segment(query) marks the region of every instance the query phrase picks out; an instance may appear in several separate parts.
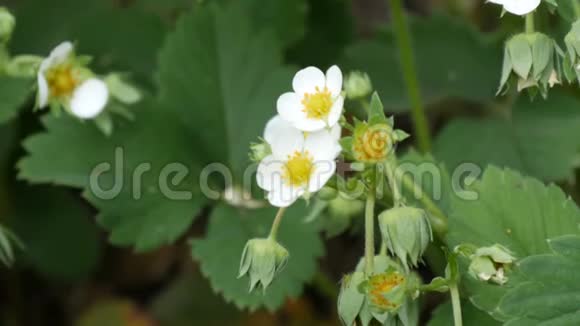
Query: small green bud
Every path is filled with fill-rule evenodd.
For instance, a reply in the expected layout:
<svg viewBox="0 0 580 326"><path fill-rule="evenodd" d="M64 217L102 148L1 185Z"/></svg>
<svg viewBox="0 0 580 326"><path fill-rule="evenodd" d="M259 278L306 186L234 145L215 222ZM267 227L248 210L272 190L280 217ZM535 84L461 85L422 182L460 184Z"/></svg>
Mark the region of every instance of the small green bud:
<svg viewBox="0 0 580 326"><path fill-rule="evenodd" d="M505 284L508 280L506 273L511 267L516 258L512 254L508 249L498 244L488 247L484 247L478 248L470 258L471 262L469 266L469 272L471 276L479 280L487 282L489 281L501 285Z"/></svg>
<svg viewBox="0 0 580 326"><path fill-rule="evenodd" d="M401 261L404 266L416 266L427 247L432 240L432 232L429 220L426 212L422 209L411 207L399 207L384 211L378 216L379 224L383 238L390 252L397 256Z"/></svg>
<svg viewBox="0 0 580 326"><path fill-rule="evenodd" d="M264 141L260 143L251 143L250 146L250 151L249 156L251 161L256 162L261 162L263 159L272 154L271 148L269 144Z"/></svg>
<svg viewBox="0 0 580 326"><path fill-rule="evenodd" d="M564 65L563 70L565 76L570 83L576 80L580 81L580 20L573 23L570 32L566 35L564 39L567 51L567 55L564 61Z"/></svg>
<svg viewBox="0 0 580 326"><path fill-rule="evenodd" d="M250 293L257 285L265 291L274 279L274 278L285 266L288 260L289 254L287 250L273 239L267 238L265 239L253 239L248 241L243 251L240 264L240 269L238 279L248 274L250 278Z"/></svg>
<svg viewBox="0 0 580 326"><path fill-rule="evenodd" d="M338 191L335 189L331 187L327 186L325 186L318 192L317 197L322 200L327 201L331 201L337 198L338 194Z"/></svg>
<svg viewBox="0 0 580 326"><path fill-rule="evenodd" d="M334 216L341 216L350 218L361 214L364 210L365 203L361 201L354 199L345 198L345 195L337 195L336 198L329 202L329 213Z"/></svg>
<svg viewBox="0 0 580 326"><path fill-rule="evenodd" d="M10 39L14 30L16 22L14 16L4 7L0 7L0 44L7 43Z"/></svg>
<svg viewBox="0 0 580 326"><path fill-rule="evenodd" d="M525 33L516 35L507 41L504 52L504 59L500 84L497 94L504 93L510 88L510 84L514 84L519 92L525 89L529 89L530 94L534 95L538 91L546 98L548 89L560 82L559 70L562 52L554 40L542 33Z"/></svg>
<svg viewBox="0 0 580 326"><path fill-rule="evenodd" d="M362 98L367 96L371 93L373 89L371 81L367 74L359 71L353 71L345 78L344 86L346 93L347 98L352 100Z"/></svg>

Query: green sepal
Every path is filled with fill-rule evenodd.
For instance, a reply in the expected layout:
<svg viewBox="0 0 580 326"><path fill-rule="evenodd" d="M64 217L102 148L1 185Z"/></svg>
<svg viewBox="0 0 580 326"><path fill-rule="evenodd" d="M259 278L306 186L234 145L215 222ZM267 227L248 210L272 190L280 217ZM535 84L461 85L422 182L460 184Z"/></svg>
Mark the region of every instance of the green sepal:
<svg viewBox="0 0 580 326"><path fill-rule="evenodd" d="M104 80L111 94L111 96L120 102L126 104L134 104L138 102L142 99L142 95L140 91L135 87L124 80L120 74L115 73L107 75Z"/></svg>
<svg viewBox="0 0 580 326"><path fill-rule="evenodd" d="M365 298L364 294L359 291L360 284L364 281L365 277L363 272L355 272L342 278L340 291L337 302L337 309L339 317L343 324L348 326L353 325L362 308Z"/></svg>
<svg viewBox="0 0 580 326"><path fill-rule="evenodd" d="M93 119L95 124L100 131L106 136L109 137L112 135L114 126L113 121L113 120L110 114L106 112L103 112Z"/></svg>
<svg viewBox="0 0 580 326"><path fill-rule="evenodd" d="M384 123L388 123L387 119L384 112L384 107L377 93L378 92L374 92L371 98L370 108L369 113L368 124L371 125Z"/></svg>
<svg viewBox="0 0 580 326"><path fill-rule="evenodd" d="M521 78L527 79L532 68L533 63L533 59L532 50L530 44L528 40L528 35L524 34L518 34L511 38L506 45L514 72Z"/></svg>

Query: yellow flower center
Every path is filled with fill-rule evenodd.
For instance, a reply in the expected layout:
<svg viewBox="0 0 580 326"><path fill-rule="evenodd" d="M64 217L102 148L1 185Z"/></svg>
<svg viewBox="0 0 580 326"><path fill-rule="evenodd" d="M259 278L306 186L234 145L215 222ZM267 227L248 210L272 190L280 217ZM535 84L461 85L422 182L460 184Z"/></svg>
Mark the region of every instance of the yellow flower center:
<svg viewBox="0 0 580 326"><path fill-rule="evenodd" d="M50 91L51 96L57 97L70 96L79 83L80 82L76 76L73 67L69 64L62 64L51 68L51 69L46 72L46 78Z"/></svg>
<svg viewBox="0 0 580 326"><path fill-rule="evenodd" d="M294 154L288 156L288 160L284 167L283 178L289 185L296 186L301 186L307 184L314 169L313 158L307 151L301 152L296 151Z"/></svg>
<svg viewBox="0 0 580 326"><path fill-rule="evenodd" d="M363 134L356 137L353 144L355 157L358 161L367 162L377 162L385 159L391 150L392 149L391 130L389 126L378 125L373 127L369 127Z"/></svg>
<svg viewBox="0 0 580 326"><path fill-rule="evenodd" d="M370 280L370 290L369 292L370 298L373 304L385 310L394 309L397 307L397 304L384 297L396 287L403 283L405 280L404 276L403 276L397 272L389 274L381 274L373 276Z"/></svg>
<svg viewBox="0 0 580 326"><path fill-rule="evenodd" d="M330 92L326 86L322 91L318 86L315 88L316 92L312 94L310 93L305 93L302 100L303 110L306 114L308 119L322 119L327 117L332 107L333 103L332 97Z"/></svg>

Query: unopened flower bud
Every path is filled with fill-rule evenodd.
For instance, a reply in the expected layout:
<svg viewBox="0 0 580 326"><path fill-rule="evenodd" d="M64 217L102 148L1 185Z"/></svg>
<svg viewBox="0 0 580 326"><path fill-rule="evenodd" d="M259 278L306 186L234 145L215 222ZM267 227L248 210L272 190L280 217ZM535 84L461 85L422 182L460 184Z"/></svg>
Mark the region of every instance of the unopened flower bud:
<svg viewBox="0 0 580 326"><path fill-rule="evenodd" d="M355 161L367 163L375 163L385 161L390 153L391 154L394 145L393 136L393 130L391 126L387 124L370 125L366 123L362 122L354 128L355 130L352 145L352 151Z"/></svg>
<svg viewBox="0 0 580 326"><path fill-rule="evenodd" d="M5 7L0 7L0 44L5 43L9 41L13 32L16 22L14 17Z"/></svg>
<svg viewBox="0 0 580 326"><path fill-rule="evenodd" d="M257 285L264 290L270 285L274 278L286 265L289 255L288 251L273 239L268 238L264 239L253 239L248 241L243 251L240 264L240 269L238 278L248 275L250 279L250 293Z"/></svg>
<svg viewBox="0 0 580 326"><path fill-rule="evenodd" d="M562 52L557 46L554 40L545 34L537 33L526 33L516 35L507 41L504 52L504 59L500 84L497 94L504 93L510 88L510 84L516 87L519 92L525 89L530 89L532 96L538 90L543 97L547 97L548 89L561 81L556 70L559 64L559 56Z"/></svg>
<svg viewBox="0 0 580 326"><path fill-rule="evenodd" d="M329 213L334 216L354 217L362 213L364 209L364 202L360 201L361 200L345 198L344 195L337 195L336 198L329 202Z"/></svg>
<svg viewBox="0 0 580 326"><path fill-rule="evenodd" d="M410 265L416 266L427 247L432 240L432 232L429 220L426 212L422 209L411 207L397 207L385 211L378 216L379 224L383 238L390 252L397 256L401 261L404 266Z"/></svg>
<svg viewBox="0 0 580 326"><path fill-rule="evenodd" d="M396 312L399 308L407 300L406 285L406 278L403 274L396 270L391 269L383 273L374 275L369 280L367 286L367 293L371 307L381 313L388 312Z"/></svg>
<svg viewBox="0 0 580 326"><path fill-rule="evenodd" d="M511 252L506 248L498 244L488 247L482 247L477 249L471 257L471 262L469 266L469 272L471 276L485 282L489 281L501 285L505 284L508 280L506 273L511 267L515 259Z"/></svg>
<svg viewBox="0 0 580 326"><path fill-rule="evenodd" d="M347 98L352 100L362 98L366 96L370 95L373 89L371 81L368 75L365 73L357 71L353 71L345 78L344 86L346 93Z"/></svg>
<svg viewBox="0 0 580 326"><path fill-rule="evenodd" d="M319 191L317 197L322 200L327 201L331 201L337 198L338 194L338 191L332 187L326 186Z"/></svg>
<svg viewBox="0 0 580 326"><path fill-rule="evenodd" d="M570 83L571 82L577 79L580 83L580 65L579 67L580 59L580 20L573 23L570 32L566 35L564 39L566 47L567 52L567 56L565 57L563 69L564 74Z"/></svg>

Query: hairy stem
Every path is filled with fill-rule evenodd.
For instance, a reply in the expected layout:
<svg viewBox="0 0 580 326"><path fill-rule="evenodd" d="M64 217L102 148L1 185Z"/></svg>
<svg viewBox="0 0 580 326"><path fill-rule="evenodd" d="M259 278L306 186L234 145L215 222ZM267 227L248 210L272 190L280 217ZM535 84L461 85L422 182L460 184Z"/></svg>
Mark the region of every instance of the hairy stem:
<svg viewBox="0 0 580 326"><path fill-rule="evenodd" d="M462 326L462 315L460 298L457 283L452 283L454 284L449 285L449 288L451 296L452 307L453 311L454 323L455 326Z"/></svg>
<svg viewBox="0 0 580 326"><path fill-rule="evenodd" d="M412 117L418 147L421 152L429 152L431 148L431 141L428 123L424 108L423 102L421 97L415 62L414 51L412 47L409 29L403 9L402 0L390 0L394 29L396 36L403 75L407 90L409 99L411 103Z"/></svg>
<svg viewBox="0 0 580 326"><path fill-rule="evenodd" d="M395 176L395 173L397 165L397 160L394 154L385 164L386 175L393 195L393 199L394 207L398 207L402 205L402 196L400 192L400 188Z"/></svg>
<svg viewBox="0 0 580 326"><path fill-rule="evenodd" d="M279 227L286 209L287 208L281 207L283 208L279 208L272 225L269 236L269 239L276 240L277 235Z"/></svg>
<svg viewBox="0 0 580 326"><path fill-rule="evenodd" d="M534 33L535 29L534 22L534 12L530 12L530 13L526 15L525 20L525 29L526 33Z"/></svg>
<svg viewBox="0 0 580 326"><path fill-rule="evenodd" d="M365 213L365 274L368 276L372 275L374 270L374 257L375 253L374 242L374 216L375 196L375 192L374 185L372 185L367 196L366 202Z"/></svg>

